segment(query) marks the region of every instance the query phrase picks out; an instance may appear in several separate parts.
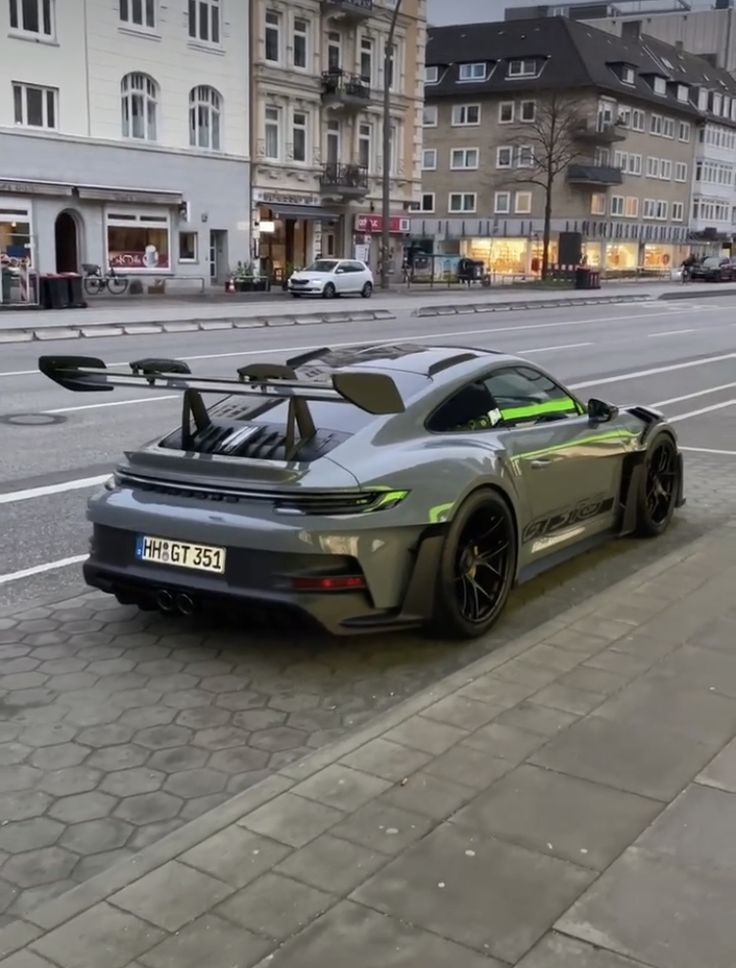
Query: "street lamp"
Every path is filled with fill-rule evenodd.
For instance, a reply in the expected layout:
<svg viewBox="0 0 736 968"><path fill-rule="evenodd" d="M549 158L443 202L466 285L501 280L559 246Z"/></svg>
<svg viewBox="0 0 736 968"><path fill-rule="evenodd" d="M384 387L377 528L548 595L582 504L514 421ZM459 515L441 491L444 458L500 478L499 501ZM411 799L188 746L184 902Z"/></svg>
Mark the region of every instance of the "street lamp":
<svg viewBox="0 0 736 968"><path fill-rule="evenodd" d="M390 23L389 31L384 51L383 80L383 159L382 182L382 244L380 274L381 289L388 289L388 258L390 239L390 189L391 143L390 90L396 68L396 64L393 55L393 41L402 0L396 0Z"/></svg>

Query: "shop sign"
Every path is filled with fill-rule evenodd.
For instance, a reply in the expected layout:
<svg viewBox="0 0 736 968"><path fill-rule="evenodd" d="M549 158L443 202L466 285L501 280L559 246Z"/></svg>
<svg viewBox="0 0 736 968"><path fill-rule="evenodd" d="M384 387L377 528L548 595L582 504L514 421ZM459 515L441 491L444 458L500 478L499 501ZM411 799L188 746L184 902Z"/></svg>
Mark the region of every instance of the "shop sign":
<svg viewBox="0 0 736 968"><path fill-rule="evenodd" d="M309 193L303 194L273 191L254 191L253 196L254 202L258 204L290 204L313 205L320 205L320 197Z"/></svg>
<svg viewBox="0 0 736 968"><path fill-rule="evenodd" d="M383 230L383 218L381 215L365 214L357 214L355 218L355 231L360 233L373 234L380 234ZM410 219L405 217L391 216L389 220L389 231L393 234L408 234L410 230Z"/></svg>

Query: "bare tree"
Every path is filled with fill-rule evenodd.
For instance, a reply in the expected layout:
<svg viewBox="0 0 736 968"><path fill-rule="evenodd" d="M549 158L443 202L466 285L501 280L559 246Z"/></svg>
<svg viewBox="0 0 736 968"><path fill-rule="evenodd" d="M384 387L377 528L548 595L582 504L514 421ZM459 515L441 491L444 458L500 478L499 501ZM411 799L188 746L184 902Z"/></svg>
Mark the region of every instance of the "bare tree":
<svg viewBox="0 0 736 968"><path fill-rule="evenodd" d="M544 220L541 276L544 280L548 276L553 193L555 183L560 175L564 175L569 165L580 157L580 132L587 122L585 113L580 106L580 102L569 95L551 92L544 100L537 102L534 119L524 124L524 133L514 139L517 173L513 180L517 183L535 185L544 190Z"/></svg>

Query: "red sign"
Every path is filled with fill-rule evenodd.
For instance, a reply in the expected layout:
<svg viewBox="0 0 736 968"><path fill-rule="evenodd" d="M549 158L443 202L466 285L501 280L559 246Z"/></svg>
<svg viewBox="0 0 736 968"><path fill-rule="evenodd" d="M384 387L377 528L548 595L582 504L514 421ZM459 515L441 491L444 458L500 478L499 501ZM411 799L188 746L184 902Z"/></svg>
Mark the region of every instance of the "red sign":
<svg viewBox="0 0 736 968"><path fill-rule="evenodd" d="M135 269L169 269L168 255L159 253L154 248L154 252L144 251L109 251L109 263L113 268L130 270Z"/></svg>
<svg viewBox="0 0 736 968"><path fill-rule="evenodd" d="M383 230L383 218L381 215L365 214L357 214L355 218L355 231L359 233L372 234L380 234ZM391 216L389 222L389 231L393 234L408 234L410 230L410 222L408 218L396 216Z"/></svg>

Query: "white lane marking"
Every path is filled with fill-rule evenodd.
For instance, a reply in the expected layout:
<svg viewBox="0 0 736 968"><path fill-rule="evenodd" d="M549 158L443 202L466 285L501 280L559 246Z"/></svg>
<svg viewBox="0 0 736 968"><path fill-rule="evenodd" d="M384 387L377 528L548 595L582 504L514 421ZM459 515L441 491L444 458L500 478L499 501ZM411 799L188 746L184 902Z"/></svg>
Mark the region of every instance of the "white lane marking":
<svg viewBox="0 0 736 968"><path fill-rule="evenodd" d="M146 398L137 398L133 399L112 401L101 403L59 408L43 411L44 414L60 414L83 411L101 408L121 406L135 404L143 404L180 398L178 394L169 394L161 396L154 396Z"/></svg>
<svg viewBox="0 0 736 968"><path fill-rule="evenodd" d="M553 352L567 349L571 349L595 345L593 342L579 342L581 343L568 344L527 349L518 349L514 351L517 355L522 356L525 354L541 353L546 352Z"/></svg>
<svg viewBox="0 0 736 968"><path fill-rule="evenodd" d="M736 405L736 398L711 405L700 409L685 413L667 417L670 422L680 421L688 419L714 411L726 408L730 406Z"/></svg>
<svg viewBox="0 0 736 968"><path fill-rule="evenodd" d="M650 406L661 407L707 395L736 387L736 382L724 384L697 391L673 398L657 402Z"/></svg>
<svg viewBox="0 0 736 968"><path fill-rule="evenodd" d="M420 341L453 337L511 332L521 332L540 329L558 328L641 319L649 319L659 316L671 316L673 312L684 315L685 309L662 311L655 313L632 314L608 317L600 317L569 321L561 321L460 331L456 330L420 335L415 334L397 335L390 340L380 341L376 345L386 345L394 342L411 340ZM196 361L293 352L320 348L324 342L284 347L274 346L265 349L176 357L184 361ZM329 343L331 348L346 348L365 345L370 339L363 339L353 341ZM40 375L40 371L36 370L0 372L0 378L24 375ZM110 367L129 365L127 360L106 364ZM717 307L707 307L707 311L716 311Z"/></svg>
<svg viewBox="0 0 736 968"><path fill-rule="evenodd" d="M664 337L683 334L687 334L696 332L696 328L688 328L690 329L685 329L666 331L651 333L647 334L648 338L653 338Z"/></svg>
<svg viewBox="0 0 736 968"><path fill-rule="evenodd" d="M110 474L71 480L49 485L11 492L0 493L0 504L7 504L46 496L73 490L95 487L103 483L109 478Z"/></svg>
<svg viewBox="0 0 736 968"><path fill-rule="evenodd" d="M39 574L81 563L87 559L88 555L78 555L39 565L4 575L0 575L0 586L17 580L30 577Z"/></svg>
<svg viewBox="0 0 736 968"><path fill-rule="evenodd" d="M687 447L679 446L680 451L690 452L710 454L714 455L735 456L736 458L736 450L726 450L709 448L691 447Z"/></svg>
<svg viewBox="0 0 736 968"><path fill-rule="evenodd" d="M580 389L625 381L694 367L736 358L736 353L731 352L726 354L657 367L621 374L615 376L569 384L570 389Z"/></svg>

